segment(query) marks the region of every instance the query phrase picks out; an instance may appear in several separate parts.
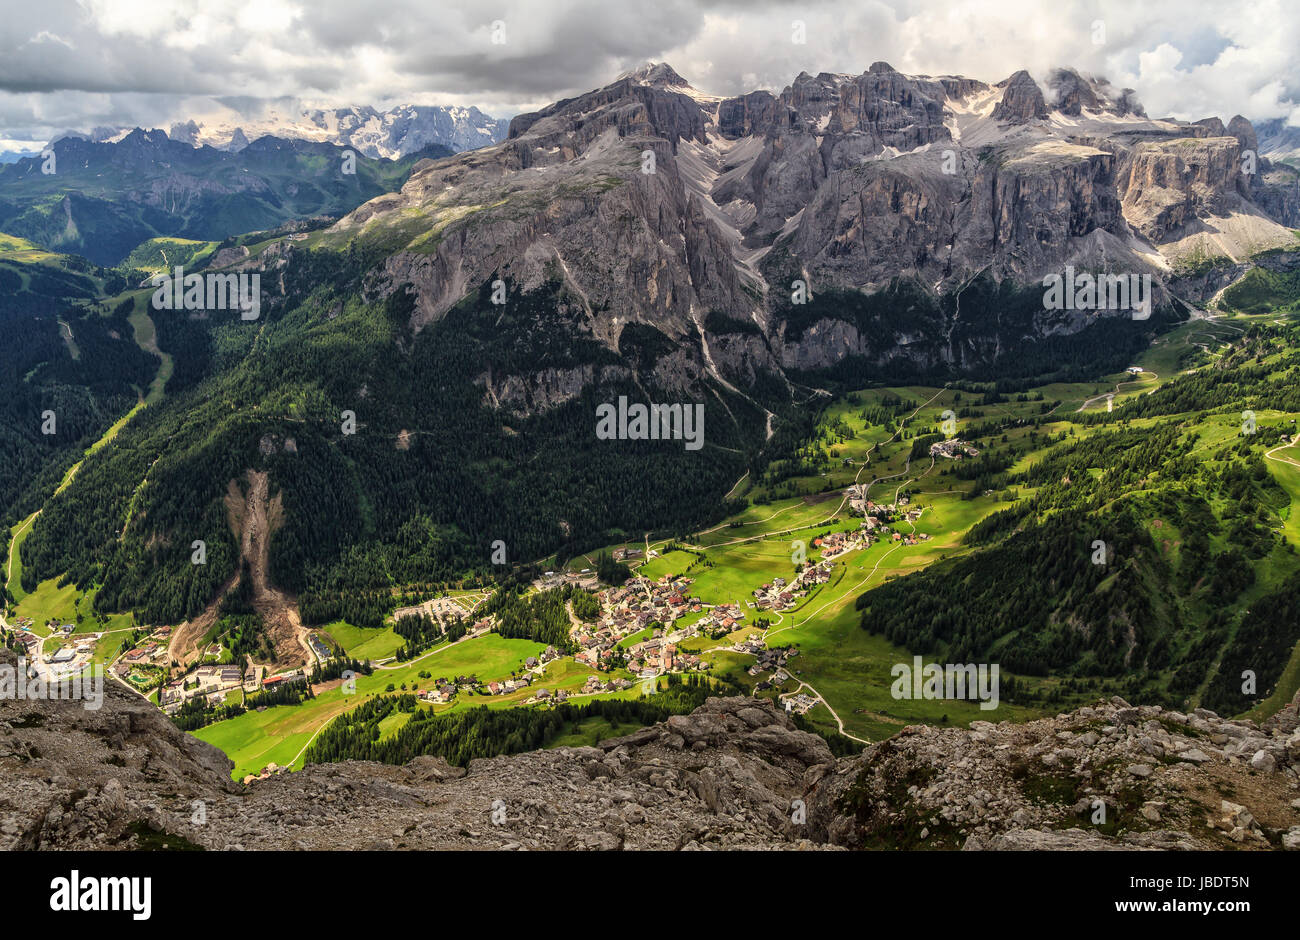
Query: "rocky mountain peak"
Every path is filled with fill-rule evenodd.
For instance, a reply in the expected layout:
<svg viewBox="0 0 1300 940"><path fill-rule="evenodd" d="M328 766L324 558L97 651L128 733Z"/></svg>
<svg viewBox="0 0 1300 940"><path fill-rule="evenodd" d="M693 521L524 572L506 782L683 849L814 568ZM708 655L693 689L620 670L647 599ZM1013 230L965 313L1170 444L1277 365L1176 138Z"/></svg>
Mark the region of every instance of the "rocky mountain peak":
<svg viewBox="0 0 1300 940"><path fill-rule="evenodd" d="M675 146L682 138L704 141L707 115L698 99L704 98L666 63L652 63L623 74L606 86L576 97L559 101L539 111L518 115L510 123L507 140L515 141L528 136L536 142L532 146L560 147L562 153L567 151L562 142L566 142L579 153L606 130L615 129L619 137L661 137Z"/></svg>
<svg viewBox="0 0 1300 940"><path fill-rule="evenodd" d="M1134 90L1130 88L1115 90L1105 78L1097 76L1086 76L1071 68L1056 68L1048 75L1047 84L1054 97L1054 108L1067 116L1080 116L1084 111L1109 113L1119 116L1132 115L1145 118L1145 112L1137 98Z"/></svg>
<svg viewBox="0 0 1300 940"><path fill-rule="evenodd" d="M1048 111L1042 90L1027 70L1019 70L996 86L1005 89L1004 94L992 113L993 118L998 121L1011 124L1022 124L1046 118Z"/></svg>
<svg viewBox="0 0 1300 940"><path fill-rule="evenodd" d="M648 62L638 68L627 71L619 75L616 81L630 81L650 87L661 88L691 88L690 84L667 63Z"/></svg>
<svg viewBox="0 0 1300 940"><path fill-rule="evenodd" d="M1092 88L1092 84L1075 70L1068 68L1058 68L1051 71L1047 81L1048 87L1055 94L1055 108L1068 116L1079 116L1084 109L1096 111L1101 109L1101 103Z"/></svg>
<svg viewBox="0 0 1300 940"><path fill-rule="evenodd" d="M1227 135L1237 139L1242 150L1249 150L1258 153L1258 138L1254 127L1250 121L1241 115L1235 115L1230 120L1226 128Z"/></svg>
<svg viewBox="0 0 1300 940"><path fill-rule="evenodd" d="M560 282L593 337L614 349L627 323L645 324L690 347L691 367L672 370L676 382L689 372L832 368L846 356L875 358L906 345L910 357L961 364L983 358L982 343L962 349L880 336L878 346L849 323L787 336L779 300L800 273L827 289L873 293L906 275L940 296L979 272L1026 286L1067 265L1161 275L1163 264L1196 252L1251 251L1295 241L1283 223L1297 211L1289 189L1272 199L1271 219L1239 174L1240 152L1253 137L1242 122L1211 143L1209 126L1146 118L1132 93L1072 69L1055 69L1045 87L1021 69L994 87L958 76L912 76L879 61L858 75L802 72L777 94L762 89L721 100L698 95L670 65L651 62L600 88L515 118L504 143L417 168L401 193L366 204L333 227L331 244L392 233L412 250L392 250L373 283L381 296L402 288L417 296L414 328L436 321L494 271L531 287ZM717 340L699 341L701 318L762 324L766 342L729 351ZM1033 331L1081 330L1086 321L1052 325L1042 316ZM408 227L416 217L440 236L432 243ZM591 379L574 373L568 398ZM1054 103L1066 120L1049 121ZM1168 296L1156 286L1157 305Z"/></svg>
<svg viewBox="0 0 1300 940"><path fill-rule="evenodd" d="M1206 117L1195 122L1197 126L1205 128L1207 132L1205 136L1214 137L1228 136L1225 126L1220 118L1216 116Z"/></svg>

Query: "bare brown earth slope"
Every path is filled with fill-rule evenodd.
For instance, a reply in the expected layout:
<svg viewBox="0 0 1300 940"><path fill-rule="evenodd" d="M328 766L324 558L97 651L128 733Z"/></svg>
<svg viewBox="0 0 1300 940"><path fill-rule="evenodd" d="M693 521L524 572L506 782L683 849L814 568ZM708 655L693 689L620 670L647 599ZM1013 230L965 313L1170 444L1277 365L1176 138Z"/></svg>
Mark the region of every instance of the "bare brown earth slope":
<svg viewBox="0 0 1300 940"><path fill-rule="evenodd" d="M231 480L224 501L231 530L239 540L242 561L247 562L252 584L252 604L264 623L267 636L275 653L275 665L280 668L295 668L311 662L313 658L300 617L295 598L271 584L268 573L270 537L281 523L283 511L280 496L269 497L269 476L265 471L248 470L246 492L236 480ZM199 616L180 625L174 633L169 648L170 659L187 666L199 656L203 639L218 617L221 599L227 591L238 584L240 576L237 572Z"/></svg>

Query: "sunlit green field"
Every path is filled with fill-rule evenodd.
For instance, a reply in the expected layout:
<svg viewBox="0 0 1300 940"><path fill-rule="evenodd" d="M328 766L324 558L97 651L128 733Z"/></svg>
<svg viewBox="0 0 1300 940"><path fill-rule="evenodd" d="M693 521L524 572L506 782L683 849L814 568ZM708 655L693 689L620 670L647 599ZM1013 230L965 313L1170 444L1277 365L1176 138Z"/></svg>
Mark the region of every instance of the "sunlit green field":
<svg viewBox="0 0 1300 940"><path fill-rule="evenodd" d="M199 729L195 735L220 748L235 762L235 778L260 771L268 762L301 766L301 752L314 733L339 714L358 705L370 695L386 693L390 684L398 692L404 684L408 691L432 686L435 678L474 674L485 682L508 678L512 672L521 669L525 660L543 650L544 645L525 640L506 639L492 633L487 635L440 647L418 659L391 669L378 669L370 676L356 677L356 694L344 694L337 681L313 699L296 706L276 706L261 712L252 712ZM420 678L421 671L430 672L431 679Z"/></svg>
<svg viewBox="0 0 1300 940"><path fill-rule="evenodd" d="M385 659L393 656L397 650L406 641L390 627L372 628L359 628L342 621L337 621L321 628L333 647L345 650L348 657L354 658L360 661Z"/></svg>
<svg viewBox="0 0 1300 940"><path fill-rule="evenodd" d="M6 564L8 572L8 588L10 593L17 601L21 601L26 595L21 586L22 563L21 558L21 546L29 534L35 518L34 514L23 521L12 526L9 533L10 547Z"/></svg>
<svg viewBox="0 0 1300 940"><path fill-rule="evenodd" d="M758 681L745 672L754 659L728 648L744 636L763 636L769 646L797 645L801 653L789 662L791 677L778 691L802 691L822 701L807 716L818 728L876 741L913 722L962 725L976 719L1022 719L1058 709L1055 705L1038 709L1000 704L996 710L982 710L977 702L911 700L892 696L892 667L913 662L911 653L861 629L855 602L867 590L971 550L962 541L973 524L1031 492L977 492L973 482L957 477L955 460L911 456L914 437L938 432L949 412L958 413L956 436L1007 456L1012 474L1026 470L1054 449L1105 431L1072 421L1072 415L1106 410L1108 394L1116 408L1216 359L1239 332L1231 323L1198 320L1165 334L1133 363L1144 371L1103 376L1094 382L1056 383L988 402L978 393L923 386L863 390L829 405L818 427L837 429L818 445L825 453L824 471L771 480L746 479L741 488L751 504L725 522L682 536L679 551L663 538L648 541L659 557L631 560L633 571L653 579L683 575L694 580L689 593L707 604L740 603L745 626L721 641L698 637L682 642L682 650L702 652L717 674L748 690ZM201 730L198 735L225 749L236 760L236 776L261 769L268 761L297 764L310 737L328 720L372 695L428 688L437 677L474 673L485 681L506 678L542 646L492 634L429 652L419 659L359 680L356 698L330 688L307 705L272 709ZM754 589L778 576L793 579L799 560L821 560L812 538L833 531L857 531L861 519L850 514L843 490L853 483L869 485L869 498L887 504L905 492L922 515L913 523L895 522L895 530L931 536L910 547L888 539L836 558L830 582L814 588L791 611L760 611L748 605ZM503 696L465 695L434 709L440 713L481 706L516 707L543 687L578 692L593 671L566 658L549 665L545 677L531 688ZM336 622L323 631L357 658L379 659L394 652L402 640L389 628L367 631ZM1240 436L1240 416L1214 413L1187 417L1179 433L1198 436L1194 454L1217 452ZM1269 470L1293 499L1282 515L1288 538L1300 541L1300 448L1290 448L1267 461ZM1274 589L1289 568L1266 557L1249 598ZM556 744L590 743L620 730L595 721L559 738ZM863 411L896 398L908 404L888 426L864 422ZM1153 519L1149 534L1176 562L1182 533ZM1300 654L1295 654L1282 678L1273 706L1300 689ZM1057 679L1018 679L1032 690L1064 693ZM1283 423L1293 416L1261 409L1256 416L1261 423ZM569 561L570 571L593 566L597 550ZM629 540L605 547L647 546L644 540L629 534ZM1132 427L1152 426L1169 419L1133 418ZM1006 418L1027 420L1024 426L998 426ZM621 698L643 694L636 684ZM395 733L399 719L380 732ZM799 495L774 495L782 487Z"/></svg>

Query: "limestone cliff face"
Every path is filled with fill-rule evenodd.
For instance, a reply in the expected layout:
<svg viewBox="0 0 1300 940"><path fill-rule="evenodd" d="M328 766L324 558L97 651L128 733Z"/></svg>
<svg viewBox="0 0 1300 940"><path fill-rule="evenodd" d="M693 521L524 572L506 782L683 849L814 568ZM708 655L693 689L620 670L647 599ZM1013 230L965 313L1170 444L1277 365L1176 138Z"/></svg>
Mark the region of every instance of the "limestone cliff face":
<svg viewBox="0 0 1300 940"><path fill-rule="evenodd" d="M1232 263L1295 240L1287 228L1300 212L1300 189L1288 168L1261 159L1255 177L1243 170L1243 152L1258 146L1256 132L1244 118L1186 123L1148 118L1131 92L1070 69L1055 69L1041 83L1023 70L993 86L961 76L908 76L878 62L860 75L800 73L786 88L721 99L699 93L665 64L628 73L602 88L514 119L504 143L418 166L403 190L363 205L324 235L324 245L371 244L383 249L366 282L370 300L405 291L415 299L412 328L423 329L485 283L501 277L522 290L558 284L558 303L578 334L615 350L628 323L648 325L691 350L660 371L687 385L721 367L704 353L710 317L759 326L765 342L712 339L727 356L726 373L746 378L799 363L825 369L851 354L883 362L898 355L968 364L1011 347L996 322L985 323L960 355L920 343L866 350L850 323L789 342L783 323L784 298L797 278L815 289L874 293L900 277L916 279L941 299L980 274L1025 287L1062 268L1155 277L1158 304L1167 300L1164 280L1183 258L1221 257ZM555 376L495 376L484 388L503 406L566 401L579 391L573 382L600 381L600 369ZM1084 327L1079 321L1029 323L1029 339Z"/></svg>
<svg viewBox="0 0 1300 940"><path fill-rule="evenodd" d="M873 161L835 172L813 196L788 242L788 251L813 275L816 285L885 283L902 269L942 273L948 262L948 253L960 227L971 222L971 209L960 204L960 185L954 178L934 171L919 160ZM771 281L781 276L773 264L766 269Z"/></svg>
<svg viewBox="0 0 1300 940"><path fill-rule="evenodd" d="M1252 199L1267 215L1292 228L1300 228L1300 171L1291 165L1261 160L1259 172L1252 179Z"/></svg>
<svg viewBox="0 0 1300 940"><path fill-rule="evenodd" d="M1199 139L1187 138L1169 141L1140 143L1129 157L1120 187L1126 217L1139 232L1157 243L1186 232L1187 225L1195 225L1203 213L1226 214L1242 206L1245 200L1242 190L1249 184L1241 172L1240 145L1232 136Z"/></svg>
<svg viewBox="0 0 1300 940"><path fill-rule="evenodd" d="M1037 145L1028 151L1010 154L1003 161L989 160L975 174L972 215L979 220L986 212L992 224L987 243L981 225L962 243L971 265L990 247L1003 255L1008 271L1028 279L1043 271L1055 268L1075 250L1074 240L1101 231L1123 239L1128 230L1115 189L1115 158L1110 154L1088 146L1054 143Z"/></svg>
<svg viewBox="0 0 1300 940"><path fill-rule="evenodd" d="M779 339L780 361L785 370L809 371L828 368L848 357L862 358L886 366L899 361L927 366L933 366L961 359L961 355L943 340L947 325L938 316L918 317L908 330L862 329L857 325L837 318L821 319L800 333L797 337L783 336Z"/></svg>
<svg viewBox="0 0 1300 940"><path fill-rule="evenodd" d="M717 111L717 121L719 132L730 139L782 130L789 125L791 117L783 102L767 91L759 90L739 97L727 99L719 103Z"/></svg>
<svg viewBox="0 0 1300 940"><path fill-rule="evenodd" d="M629 369L616 366L597 367L592 365L583 365L565 369L549 368L527 375L511 374L497 380L489 370L476 380L484 390L483 403L492 408L506 407L515 412L526 414L541 413L578 398L586 386L628 378L631 374Z"/></svg>
<svg viewBox="0 0 1300 940"><path fill-rule="evenodd" d="M768 699L711 699L694 712L591 747L563 748L471 761L465 769L422 756L403 766L351 762L314 766L241 785L230 782L231 763L215 749L181 732L141 697L110 682L102 709L91 713L72 702L0 702L0 849L131 849L190 846L216 850L533 849L1094 848L1300 848L1300 739L1294 705L1266 725L1133 707L1117 699L1055 718L1021 724L974 722L970 729L911 727L851 758L836 759L820 737L798 730ZM1089 824L1098 802L1108 807L1107 836ZM493 822L493 807L505 808L504 822Z"/></svg>

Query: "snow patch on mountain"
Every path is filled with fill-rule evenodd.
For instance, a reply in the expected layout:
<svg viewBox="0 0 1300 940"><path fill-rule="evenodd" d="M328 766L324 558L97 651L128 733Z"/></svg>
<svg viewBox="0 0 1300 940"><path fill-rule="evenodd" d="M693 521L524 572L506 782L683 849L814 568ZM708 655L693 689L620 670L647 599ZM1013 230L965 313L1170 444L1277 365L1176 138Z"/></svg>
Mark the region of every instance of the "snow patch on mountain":
<svg viewBox="0 0 1300 940"><path fill-rule="evenodd" d="M259 137L270 136L350 146L366 157L396 159L436 144L461 152L495 144L505 138L509 120L491 117L475 107L453 107L402 105L383 112L369 105L328 110L288 106L271 106L251 115L222 105L215 113L196 115L187 121L174 123L166 130L170 139L237 152ZM130 132L130 128L97 128L88 136L95 141L116 142Z"/></svg>

